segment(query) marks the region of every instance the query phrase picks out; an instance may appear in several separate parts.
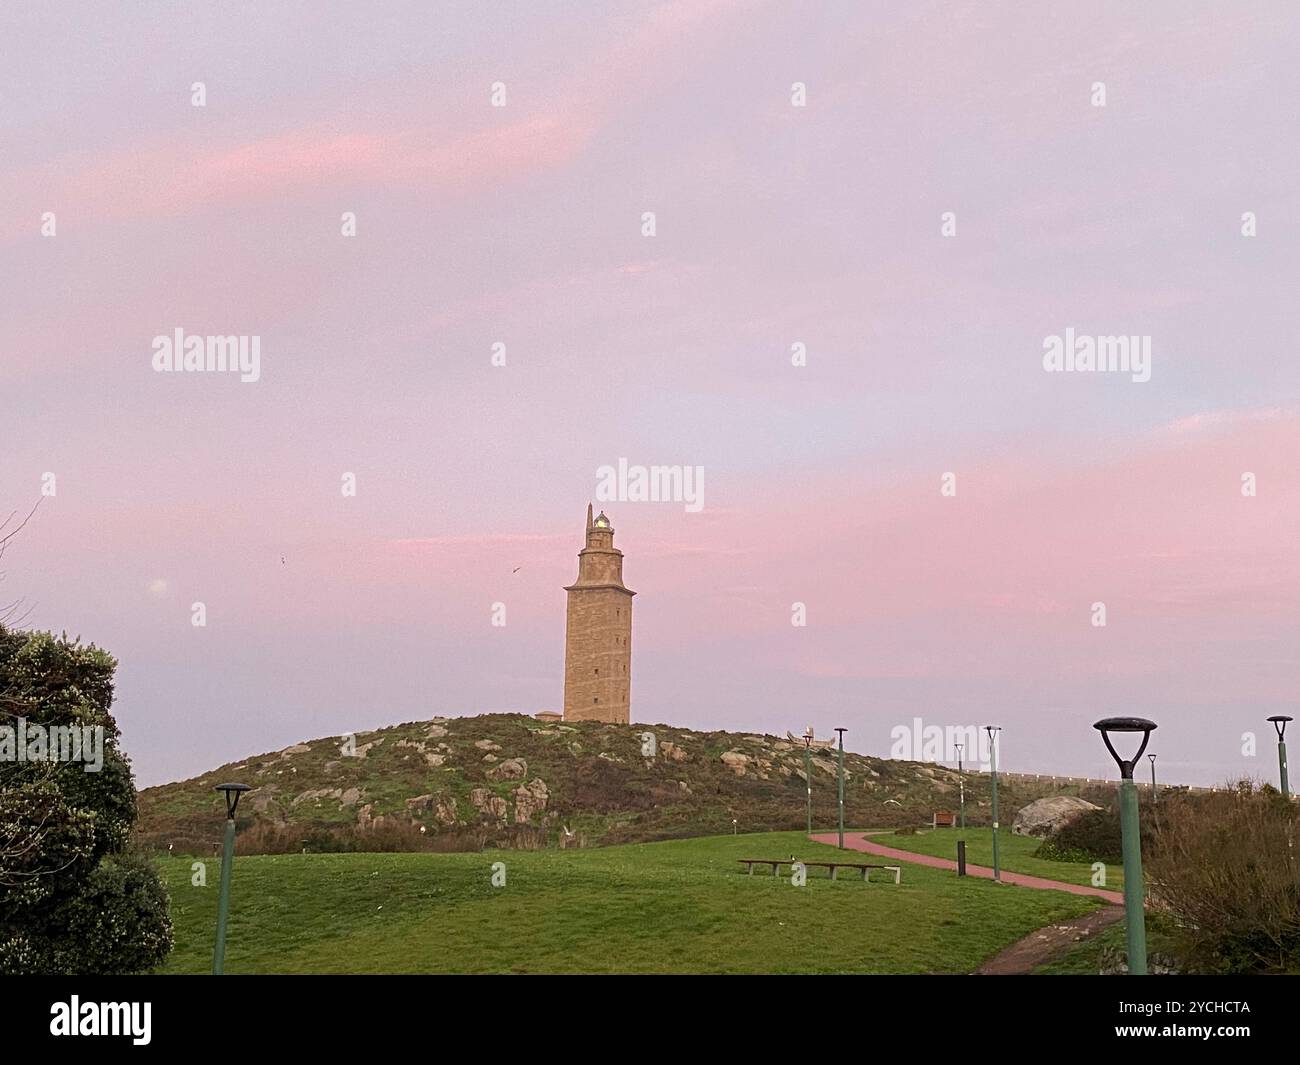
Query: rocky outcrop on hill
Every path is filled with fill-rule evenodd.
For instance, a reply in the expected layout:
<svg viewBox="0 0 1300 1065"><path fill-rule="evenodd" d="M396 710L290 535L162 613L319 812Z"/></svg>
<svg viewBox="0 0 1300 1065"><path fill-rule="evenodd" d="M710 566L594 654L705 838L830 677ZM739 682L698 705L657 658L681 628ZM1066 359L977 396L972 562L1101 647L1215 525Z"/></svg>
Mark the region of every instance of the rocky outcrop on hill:
<svg viewBox="0 0 1300 1065"><path fill-rule="evenodd" d="M805 751L776 736L696 731L662 725L565 724L501 714L414 722L344 737L313 740L222 767L195 779L148 789L139 795L141 841L208 854L220 838L224 817L213 784L233 779L253 787L239 809L239 846L246 851L273 835L283 849L335 845L358 849L430 846L445 848L558 845L566 824L591 845L723 833L803 828L806 816ZM958 779L954 768L883 759L845 752L845 822L866 828L929 824L933 809L951 809ZM836 823L838 757L813 756L813 821L825 826ZM1053 785L999 783L1004 818L1027 801L1059 792ZM966 810L969 825L988 823L987 776L966 774Z"/></svg>

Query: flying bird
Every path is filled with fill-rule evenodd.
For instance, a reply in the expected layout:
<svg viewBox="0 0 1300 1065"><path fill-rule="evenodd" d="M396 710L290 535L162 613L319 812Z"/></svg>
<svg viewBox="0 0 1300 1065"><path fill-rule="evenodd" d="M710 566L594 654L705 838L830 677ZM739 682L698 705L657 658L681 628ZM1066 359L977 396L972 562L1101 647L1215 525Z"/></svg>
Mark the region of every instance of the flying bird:
<svg viewBox="0 0 1300 1065"><path fill-rule="evenodd" d="M512 571L512 573L517 573L523 567L515 567Z"/></svg>

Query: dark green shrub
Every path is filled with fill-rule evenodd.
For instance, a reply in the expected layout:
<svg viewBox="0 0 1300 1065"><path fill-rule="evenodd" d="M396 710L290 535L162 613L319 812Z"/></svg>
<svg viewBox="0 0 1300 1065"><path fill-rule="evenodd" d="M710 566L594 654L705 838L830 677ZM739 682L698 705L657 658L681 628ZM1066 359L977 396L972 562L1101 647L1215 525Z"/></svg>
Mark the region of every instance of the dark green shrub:
<svg viewBox="0 0 1300 1065"><path fill-rule="evenodd" d="M1051 860L1069 862L1101 862L1117 865L1122 863L1122 840L1120 819L1117 807L1107 809L1086 811L1067 822L1046 838L1037 849L1034 856ZM1148 851L1156 819L1145 810L1140 821L1143 851Z"/></svg>
<svg viewBox="0 0 1300 1065"><path fill-rule="evenodd" d="M1059 827L1046 837L1035 852L1035 857L1068 862L1085 862L1100 861L1113 864L1122 861L1120 823L1117 810L1084 811Z"/></svg>
<svg viewBox="0 0 1300 1065"><path fill-rule="evenodd" d="M0 725L7 729L1 741L11 748L0 762L0 974L114 974L144 971L160 963L171 948L171 930L165 891L154 869L126 849L136 812L136 795L128 762L117 746L118 729L109 711L115 660L103 650L43 633L17 632L0 625ZM87 771L87 761L19 760L14 753L19 720L28 726L102 728L102 762L97 771Z"/></svg>

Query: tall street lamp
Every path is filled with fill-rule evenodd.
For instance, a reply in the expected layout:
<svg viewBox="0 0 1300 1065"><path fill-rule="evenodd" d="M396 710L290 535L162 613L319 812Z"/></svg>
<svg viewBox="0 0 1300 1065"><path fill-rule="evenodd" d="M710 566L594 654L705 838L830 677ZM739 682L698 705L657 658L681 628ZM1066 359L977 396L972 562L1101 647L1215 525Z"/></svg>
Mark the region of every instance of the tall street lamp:
<svg viewBox="0 0 1300 1065"><path fill-rule="evenodd" d="M1117 717L1100 720L1093 725L1101 734L1106 747L1119 767L1122 776L1119 789L1124 877L1124 900L1126 921L1128 965L1130 975L1147 975L1147 964L1140 831L1137 792L1133 779L1134 768L1145 750L1151 733L1158 726L1150 720L1133 717ZM1111 733L1142 733L1141 745L1131 759L1124 759L1116 752L1110 738Z"/></svg>
<svg viewBox="0 0 1300 1065"><path fill-rule="evenodd" d="M954 744L958 755L959 787L959 823L960 829L964 831L965 827L964 806L964 785L963 764L962 760L964 744Z"/></svg>
<svg viewBox="0 0 1300 1065"><path fill-rule="evenodd" d="M838 810L839 816L838 825L839 847L843 850L844 844L844 757L843 734L848 730L844 728L836 728L835 731L839 734L838 779Z"/></svg>
<svg viewBox="0 0 1300 1065"><path fill-rule="evenodd" d="M811 776L811 748L814 736L813 729L809 724L802 737L805 745L805 772L807 816L807 834L811 837L812 821Z"/></svg>
<svg viewBox="0 0 1300 1065"><path fill-rule="evenodd" d="M1151 768L1152 790L1152 802L1153 806L1158 804L1158 798L1156 778L1156 771L1155 766L1156 754L1152 753L1147 756L1150 762Z"/></svg>
<svg viewBox="0 0 1300 1065"><path fill-rule="evenodd" d="M1286 724L1294 719L1290 716L1282 715L1275 715L1266 719L1273 723L1278 736L1278 744L1280 775L1280 784L1281 792L1284 797L1289 798L1289 785L1287 767L1286 749L1284 739Z"/></svg>
<svg viewBox="0 0 1300 1065"><path fill-rule="evenodd" d="M217 785L214 789L223 793L226 801L227 818L225 828L223 855L219 894L216 945L214 953L213 975L223 974L231 875L233 863L235 835L235 813L241 794L251 789L247 785L235 783Z"/></svg>
<svg viewBox="0 0 1300 1065"><path fill-rule="evenodd" d="M989 740L991 755L991 788L992 822L993 866L993 880L1000 882L999 823L998 818L997 783L997 752L996 747L997 733L1001 731L1001 727L989 725L985 727Z"/></svg>

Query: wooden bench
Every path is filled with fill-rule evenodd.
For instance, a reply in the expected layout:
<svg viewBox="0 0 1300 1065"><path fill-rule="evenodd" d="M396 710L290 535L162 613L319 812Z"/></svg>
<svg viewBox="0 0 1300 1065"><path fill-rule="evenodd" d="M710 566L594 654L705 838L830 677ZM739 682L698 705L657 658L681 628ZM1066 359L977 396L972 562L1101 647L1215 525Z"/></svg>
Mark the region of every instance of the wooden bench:
<svg viewBox="0 0 1300 1065"><path fill-rule="evenodd" d="M932 828L951 828L956 827L956 817L954 813L950 811L935 811L932 815Z"/></svg>
<svg viewBox="0 0 1300 1065"><path fill-rule="evenodd" d="M837 880L837 869L842 868L860 870L863 882L869 882L869 873L871 869L883 869L893 873L893 882L897 884L901 883L901 866L869 863L808 861L800 863L790 859L775 860L767 859L737 859L739 863L747 865L748 875L753 875L754 865L765 865L771 867L773 876L780 876L780 866L786 865L803 864L805 868L827 868L830 872L830 879Z"/></svg>

